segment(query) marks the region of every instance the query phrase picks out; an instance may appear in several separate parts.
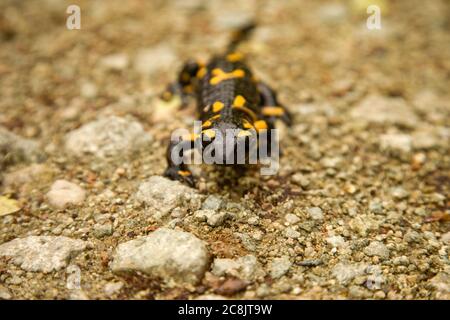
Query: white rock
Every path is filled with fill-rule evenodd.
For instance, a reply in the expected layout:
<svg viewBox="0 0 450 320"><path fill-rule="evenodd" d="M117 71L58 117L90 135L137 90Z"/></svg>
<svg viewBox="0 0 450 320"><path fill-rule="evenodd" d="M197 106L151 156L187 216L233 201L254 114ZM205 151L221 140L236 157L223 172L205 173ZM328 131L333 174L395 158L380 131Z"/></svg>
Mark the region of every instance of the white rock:
<svg viewBox="0 0 450 320"><path fill-rule="evenodd" d="M12 299L12 296L9 290L5 287L0 284L0 300L7 300Z"/></svg>
<svg viewBox="0 0 450 320"><path fill-rule="evenodd" d="M99 159L105 160L109 158L125 155L130 155L135 151L139 150L150 143L152 139L150 135L144 130L140 123L136 121L114 116L110 116L101 118L95 121L88 123L66 135L65 147L67 151L74 155L81 157L85 155L91 155Z"/></svg>
<svg viewBox="0 0 450 320"><path fill-rule="evenodd" d="M279 258L275 258L271 263L269 269L270 267L270 274L272 278L276 279L281 277L287 273L292 265L292 263L289 258L288 256L283 256Z"/></svg>
<svg viewBox="0 0 450 320"><path fill-rule="evenodd" d="M96 85L94 83L90 82L83 82L80 87L80 94L84 97L90 99L91 99L96 97L98 93L98 89Z"/></svg>
<svg viewBox="0 0 450 320"><path fill-rule="evenodd" d="M59 270L67 266L70 259L75 256L86 248L86 243L83 241L60 236L30 236L25 238L17 238L9 242L0 245L0 256L11 257L11 262L25 270L35 272L39 271L47 273Z"/></svg>
<svg viewBox="0 0 450 320"><path fill-rule="evenodd" d="M292 177L292 181L297 184L299 185L304 189L305 189L310 185L310 181L306 176L301 173L295 173Z"/></svg>
<svg viewBox="0 0 450 320"><path fill-rule="evenodd" d="M122 70L126 68L129 64L129 59L127 55L122 53L116 53L118 54L113 54L103 57L100 61L101 66L107 69L112 70Z"/></svg>
<svg viewBox="0 0 450 320"><path fill-rule="evenodd" d="M337 168L342 161L342 158L340 157L326 157L321 160L321 163L324 167L329 168Z"/></svg>
<svg viewBox="0 0 450 320"><path fill-rule="evenodd" d="M138 52L135 58L134 63L134 67L136 71L144 75L154 75L159 72L168 69L176 62L177 58L173 50L167 45L162 44L152 48L142 49Z"/></svg>
<svg viewBox="0 0 450 320"><path fill-rule="evenodd" d="M450 232L448 232L444 234L441 237L441 241L445 243L446 244L450 244Z"/></svg>
<svg viewBox="0 0 450 320"><path fill-rule="evenodd" d="M125 285L121 282L110 282L106 284L105 285L103 290L105 294L105 295L109 297L114 296L114 295L119 293L123 287Z"/></svg>
<svg viewBox="0 0 450 320"><path fill-rule="evenodd" d="M112 271L116 273L137 271L145 273L152 276L160 277L167 282L186 283L197 283L203 276L209 265L210 257L205 243L190 233L163 228L160 228L147 236L126 242L119 245L114 253L113 260L110 265Z"/></svg>
<svg viewBox="0 0 450 320"><path fill-rule="evenodd" d="M289 224L291 225L295 224L300 221L300 218L294 214L293 214L290 213L285 215L285 221Z"/></svg>
<svg viewBox="0 0 450 320"><path fill-rule="evenodd" d="M325 4L320 6L317 13L319 18L322 22L329 23L337 23L342 21L347 17L348 11L346 6L342 4L336 3L332 3L328 4Z"/></svg>
<svg viewBox="0 0 450 320"><path fill-rule="evenodd" d="M341 248L346 246L346 242L344 238L341 236L332 236L327 238L326 239L327 243L333 248Z"/></svg>
<svg viewBox="0 0 450 320"><path fill-rule="evenodd" d="M222 207L223 203L222 199L220 197L213 195L209 195L205 200L202 205L202 209L210 210L214 210L216 211L220 209Z"/></svg>
<svg viewBox="0 0 450 320"><path fill-rule="evenodd" d="M214 21L215 28L221 29L219 30L234 29L239 28L249 23L253 20L254 16L253 12L245 11L221 11L216 14Z"/></svg>
<svg viewBox="0 0 450 320"><path fill-rule="evenodd" d="M247 255L236 259L216 258L213 263L211 272L217 276L226 276L224 275L233 276L241 279L248 280L253 280L259 277L264 276L264 272L258 261L256 257L252 255Z"/></svg>
<svg viewBox="0 0 450 320"><path fill-rule="evenodd" d="M393 151L410 152L412 148L412 140L411 136L404 134L384 134L380 136L380 148L383 150Z"/></svg>
<svg viewBox="0 0 450 320"><path fill-rule="evenodd" d="M69 204L80 204L84 201L85 197L85 192L82 188L75 184L64 180L57 180L52 184L50 191L46 194L49 204L57 208L63 208Z"/></svg>
<svg viewBox="0 0 450 320"><path fill-rule="evenodd" d="M439 146L439 140L438 136L431 131L419 131L412 134L412 144L415 150L416 149L430 149Z"/></svg>
<svg viewBox="0 0 450 320"><path fill-rule="evenodd" d="M141 183L136 194L136 199L140 202L145 204L154 209L162 214L170 213L175 208L180 207L186 210L190 210L194 211L200 208L202 197L197 191L177 181L173 181L161 176L152 176L146 182Z"/></svg>
<svg viewBox="0 0 450 320"><path fill-rule="evenodd" d="M404 188L399 186L400 187L395 187L390 190L392 196L396 199L403 199L407 198L409 194Z"/></svg>
<svg viewBox="0 0 450 320"><path fill-rule="evenodd" d="M284 235L288 238L295 238L293 239L300 237L300 233L291 227L287 227L284 231Z"/></svg>
<svg viewBox="0 0 450 320"><path fill-rule="evenodd" d="M370 95L362 100L351 112L351 116L356 119L374 123L385 124L395 124L412 127L416 125L418 121L417 117L410 107L406 103L402 98L389 98L378 95Z"/></svg>
<svg viewBox="0 0 450 320"><path fill-rule="evenodd" d="M437 274L427 282L439 292L445 294L446 298L450 296L450 275L444 272L440 272Z"/></svg>
<svg viewBox="0 0 450 320"><path fill-rule="evenodd" d="M324 217L322 209L318 207L310 207L312 208L308 208L308 213L311 218L311 219L316 220L323 220Z"/></svg>
<svg viewBox="0 0 450 320"><path fill-rule="evenodd" d="M367 266L363 264L353 264L345 263L339 262L341 263L336 264L332 271L333 276L337 279L340 284L347 284L356 277L364 274L366 269L367 269Z"/></svg>
<svg viewBox="0 0 450 320"><path fill-rule="evenodd" d="M377 256L383 259L385 259L389 258L390 253L388 248L382 243L378 241L373 241L364 249L364 253L369 256Z"/></svg>
<svg viewBox="0 0 450 320"><path fill-rule="evenodd" d="M198 219L200 221L206 221L208 225L215 227L218 226L222 225L227 219L232 218L232 215L231 215L226 212L220 212L212 210L206 209L201 209L203 210L199 210L194 213L194 217Z"/></svg>

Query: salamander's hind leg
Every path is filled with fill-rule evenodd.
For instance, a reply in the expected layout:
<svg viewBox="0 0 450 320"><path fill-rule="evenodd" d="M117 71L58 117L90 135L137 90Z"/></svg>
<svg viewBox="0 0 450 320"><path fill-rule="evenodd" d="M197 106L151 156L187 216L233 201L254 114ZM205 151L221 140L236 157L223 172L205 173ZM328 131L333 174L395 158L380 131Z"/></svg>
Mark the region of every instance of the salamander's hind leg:
<svg viewBox="0 0 450 320"><path fill-rule="evenodd" d="M163 175L173 180L177 180L186 183L192 187L195 185L195 180L192 175L191 171L187 168L186 164L183 163L184 151L186 151L194 148L194 141L187 140L185 141L171 141L167 150L167 158L168 166Z"/></svg>
<svg viewBox="0 0 450 320"><path fill-rule="evenodd" d="M288 111L285 106L281 105L278 101L275 91L271 88L264 82L258 82L258 90L260 94L261 98L261 111L264 116L273 124L277 119L281 119L286 125L290 126L292 123L292 116Z"/></svg>
<svg viewBox="0 0 450 320"><path fill-rule="evenodd" d="M197 61L190 60L185 63L180 72L176 81L168 85L165 91L161 94L161 98L166 101L169 101L174 95L178 95L181 99L181 107L187 106L188 102L188 97L194 93L194 79L196 78L197 74L201 68L201 66Z"/></svg>

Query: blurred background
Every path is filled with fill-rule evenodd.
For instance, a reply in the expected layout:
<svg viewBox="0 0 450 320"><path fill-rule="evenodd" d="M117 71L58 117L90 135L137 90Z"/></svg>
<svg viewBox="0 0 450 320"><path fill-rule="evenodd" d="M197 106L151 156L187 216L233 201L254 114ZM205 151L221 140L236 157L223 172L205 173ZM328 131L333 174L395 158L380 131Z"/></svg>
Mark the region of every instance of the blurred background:
<svg viewBox="0 0 450 320"><path fill-rule="evenodd" d="M251 20L256 20L259 25L254 34L241 48L257 74L278 89L285 104L290 105L309 100L326 101L338 110L345 109L369 93L376 92L386 96L408 99L429 99L433 95L447 94L449 86L449 4L446 0L420 1L355 0L341 1L277 1L273 0L227 1L188 0L152 1L68 1L59 0L25 1L3 0L0 4L0 73L1 77L0 124L30 137L41 136L50 137L58 132L70 129L70 123L61 123L59 120L79 116L83 122L96 115L92 112L121 101L120 109L152 121L152 108L148 99L172 80L181 64L189 57L207 59L212 53L220 53L226 44L231 30ZM372 3L381 8L381 30L370 30L366 28L367 8ZM72 3L81 8L81 30L66 29L67 8ZM435 111L429 117L442 117L444 113ZM69 128L59 128L67 124Z"/></svg>
<svg viewBox="0 0 450 320"><path fill-rule="evenodd" d="M88 298L185 299L213 293L236 298L303 298L448 299L450 271L448 267L450 170L450 1L446 0L328 0L172 0L105 0L0 0L0 242L0 254L41 263L31 271L54 270L54 259L38 258L42 250L31 240L18 246L14 239L29 236L66 236L64 246L58 244L43 251L45 255L65 258L57 268L68 263L70 253L86 249L72 260L81 275L81 290L74 291L67 287L65 268L49 273L31 272L0 256L0 298ZM256 76L268 82L279 94L279 99L295 115L292 129L282 131L282 157L278 175L263 177L252 171L231 178L215 171L192 169L199 180L196 189L183 188L163 178L167 142L173 129L191 126L196 114L192 108L180 111L176 100L165 104L156 97L173 80L186 58L206 59L224 49L233 30L251 21L257 21L257 29L240 47ZM229 259L248 274L219 272L212 267L210 258L180 260L198 262L200 285L183 287L167 286L152 278L124 277L111 270L110 261L121 258L115 251L119 244L130 242L139 237L149 237L162 226L186 231L204 241L215 260ZM209 196L202 206L217 208L208 224L200 209L177 203L179 196L196 196ZM68 5L80 6L81 29L69 30L66 26ZM381 11L381 29L369 30L367 24L369 5L376 5ZM167 261L162 261L159 269L169 268L169 280L174 273L171 253L178 252L179 241L174 236ZM123 259L146 269L147 257L126 254ZM180 263L180 278L193 269ZM381 284L375 289L367 284L374 279ZM376 276L367 266L377 267ZM189 246L182 254L191 254Z"/></svg>

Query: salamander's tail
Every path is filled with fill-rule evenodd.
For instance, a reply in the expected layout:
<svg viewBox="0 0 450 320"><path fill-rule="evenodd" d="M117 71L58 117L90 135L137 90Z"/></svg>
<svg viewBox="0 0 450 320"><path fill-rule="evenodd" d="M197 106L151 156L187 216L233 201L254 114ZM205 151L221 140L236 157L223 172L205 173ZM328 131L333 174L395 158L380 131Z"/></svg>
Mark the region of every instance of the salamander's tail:
<svg viewBox="0 0 450 320"><path fill-rule="evenodd" d="M256 23L253 21L241 27L232 33L231 38L231 39L226 50L227 53L233 52L242 41L246 40L252 31L256 26Z"/></svg>

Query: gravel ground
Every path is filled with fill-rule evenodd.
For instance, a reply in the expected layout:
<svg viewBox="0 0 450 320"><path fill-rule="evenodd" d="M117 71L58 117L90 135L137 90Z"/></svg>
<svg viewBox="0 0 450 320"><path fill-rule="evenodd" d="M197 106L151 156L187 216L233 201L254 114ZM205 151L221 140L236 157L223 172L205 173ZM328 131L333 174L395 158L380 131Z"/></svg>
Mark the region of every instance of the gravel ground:
<svg viewBox="0 0 450 320"><path fill-rule="evenodd" d="M293 1L214 1L192 0L166 1L69 1L22 1L3 0L0 4L0 299L255 299L450 299L449 241L450 131L450 31L449 1ZM253 36L240 47L258 76L271 84L294 115L294 125L289 129L282 127L283 154L278 175L261 177L257 169L244 172L201 166L192 168L199 177L196 190L163 178L165 148L172 129L191 126L194 115L193 108L177 112L177 101L165 104L156 98L187 57L205 59L224 47L233 28L256 18L259 24ZM382 7L382 30L366 29L366 6L374 2ZM66 7L74 2L81 6L81 30L66 30Z"/></svg>

